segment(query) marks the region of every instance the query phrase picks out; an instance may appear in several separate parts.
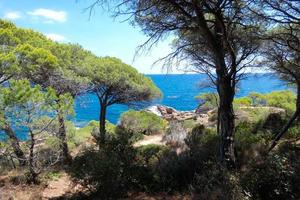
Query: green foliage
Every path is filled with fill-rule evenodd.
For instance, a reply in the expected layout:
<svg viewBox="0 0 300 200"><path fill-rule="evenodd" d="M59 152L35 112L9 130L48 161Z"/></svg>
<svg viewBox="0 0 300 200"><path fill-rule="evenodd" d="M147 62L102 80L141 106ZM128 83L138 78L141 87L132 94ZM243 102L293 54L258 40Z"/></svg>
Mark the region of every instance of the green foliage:
<svg viewBox="0 0 300 200"><path fill-rule="evenodd" d="M47 179L53 181L54 180L55 181L60 180L58 179L62 176L61 175L59 172L51 171L49 172L45 175L46 180Z"/></svg>
<svg viewBox="0 0 300 200"><path fill-rule="evenodd" d="M74 135L74 140L78 142L75 143L79 144L83 142L92 136L92 134L99 134L99 121L92 120L85 126L81 128L77 129ZM111 136L115 135L116 130L116 126L108 121L106 121L106 127L108 135L112 135Z"/></svg>
<svg viewBox="0 0 300 200"><path fill-rule="evenodd" d="M233 103L234 103L235 106L251 106L252 102L252 99L249 97L241 97L239 98L235 98Z"/></svg>
<svg viewBox="0 0 300 200"><path fill-rule="evenodd" d="M47 97L45 98L49 101L50 100L52 101L46 103L51 104L53 110L55 110L64 116L70 116L75 115L74 109L73 107L74 103L74 99L72 95L69 93L58 94L57 91L50 87L48 87L46 88L47 92Z"/></svg>
<svg viewBox="0 0 300 200"><path fill-rule="evenodd" d="M286 90L284 91L276 91L269 93L265 94L255 93L250 93L249 96L252 100L252 105L259 106L271 106L285 109L289 114L295 110L296 102L296 95L291 91Z"/></svg>
<svg viewBox="0 0 300 200"><path fill-rule="evenodd" d="M245 118L247 119L242 121L247 121L252 123L256 123L260 121L265 121L266 119L272 112L269 107L258 107L260 108L252 107L241 107L235 110L237 111L234 111L238 114L240 114L240 118ZM240 120L239 118L236 120Z"/></svg>
<svg viewBox="0 0 300 200"><path fill-rule="evenodd" d="M82 72L84 76L86 76L92 84L92 90L100 94L98 95L103 97L107 95L113 100L109 102L104 102L110 105L116 103L123 104L127 104L132 102L145 101L150 100L154 98L160 97L161 93L159 89L154 84L151 79L141 74L134 68L124 63L120 60L116 58L110 57L97 58L92 56L86 58L86 62L89 64L86 69ZM112 90L111 92L107 93L106 92L105 88Z"/></svg>
<svg viewBox="0 0 300 200"><path fill-rule="evenodd" d="M91 121L85 126L76 130L76 139L77 137L79 141L80 141L84 140L92 136L91 135L93 129L98 127L99 125L100 124L96 121L94 120L92 121Z"/></svg>
<svg viewBox="0 0 300 200"><path fill-rule="evenodd" d="M200 104L200 108L201 108L205 110L209 110L217 108L219 103L219 98L218 94L214 93L204 93L195 97L199 102Z"/></svg>
<svg viewBox="0 0 300 200"><path fill-rule="evenodd" d="M261 122L256 123L246 122L242 122L237 125L237 126L235 130L235 147L237 158L237 164L238 168L242 169L247 166L254 160L258 157L264 154L267 150L267 145L268 145L272 138L272 134L269 132L263 129L260 123Z"/></svg>
<svg viewBox="0 0 300 200"><path fill-rule="evenodd" d="M59 138L52 136L57 134L59 130L59 123L56 117L53 121L49 116L41 116L41 117L37 119L32 123L35 128L40 130L43 129L41 133L45 139L45 145L55 151L59 151L60 149L60 142ZM72 149L84 141L78 139L76 133L76 129L72 121L65 121L66 132L68 145L70 149ZM48 126L44 128L45 124L49 124ZM48 122L52 121L50 124Z"/></svg>
<svg viewBox="0 0 300 200"><path fill-rule="evenodd" d="M199 126L194 128L187 136L185 141L186 147L186 151L179 154L171 150L162 152L157 160L158 160L152 169L155 185L154 189L157 191L168 191L166 192L186 190L187 188L192 182L196 173L200 173L202 170L206 162L212 161L216 161L216 158L218 150L217 146L218 142L218 136L214 132L204 128L203 126Z"/></svg>
<svg viewBox="0 0 300 200"><path fill-rule="evenodd" d="M253 144L267 144L271 138L271 135L266 133L263 133L259 132L259 128L256 126L259 126L259 124L246 122L243 122L238 124L235 130L236 135L235 137L237 142L241 144L239 145L244 148L245 147L248 145Z"/></svg>
<svg viewBox="0 0 300 200"><path fill-rule="evenodd" d="M90 189L91 192L97 194L97 198L106 199L117 199L125 196L126 192L130 190L136 183L136 176L140 170L134 163L135 151L129 142L130 134L125 132L119 132L116 137L113 137L108 140L105 145L101 147L98 151L90 149L86 150L75 158L70 169L71 175L83 185Z"/></svg>
<svg viewBox="0 0 300 200"><path fill-rule="evenodd" d="M129 131L131 131L135 133L140 133L144 134L149 135L157 133L161 133L166 129L167 123L167 122L158 116L152 113L145 111L141 111L129 110L121 115L120 122L120 126L125 129Z"/></svg>
<svg viewBox="0 0 300 200"><path fill-rule="evenodd" d="M290 139L299 139L300 137L300 124L298 123L297 122L294 126L290 127L286 134L284 136L285 138Z"/></svg>
<svg viewBox="0 0 300 200"><path fill-rule="evenodd" d="M288 111L289 112L291 112L295 110L295 107L296 97L294 93L290 91L279 91L277 92L272 92L266 95L266 97L267 105L277 107L282 108Z"/></svg>
<svg viewBox="0 0 300 200"><path fill-rule="evenodd" d="M89 80L90 84L90 91L94 92L98 96L101 111L99 119L100 123L99 130L99 134L94 134L97 141L101 143L105 142L106 132L105 122L106 118L106 113L107 107L116 104L126 104L126 105L142 103L143 102L150 101L161 96L161 92L152 81L151 79L141 74L134 68L124 63L120 60L112 57L108 57L98 58L94 56L88 56L84 61L89 64L81 71L81 75Z"/></svg>
<svg viewBox="0 0 300 200"><path fill-rule="evenodd" d="M148 145L141 146L137 148L137 159L139 159L139 161L149 166L153 166L159 161L160 157L169 151L171 150L166 146L157 145L153 144L150 144Z"/></svg>
<svg viewBox="0 0 300 200"><path fill-rule="evenodd" d="M269 93L263 94L255 92L250 93L248 96L237 98L234 99L234 104L237 108L240 107L261 106L267 106L281 108L285 109L289 114L292 113L295 109L296 100L296 96L294 92L287 90L283 90L285 91L276 91ZM199 108L202 109L206 110L210 110L214 109L218 107L218 95L214 93L205 93L195 97L199 100L200 104ZM256 113L253 114L256 115Z"/></svg>
<svg viewBox="0 0 300 200"><path fill-rule="evenodd" d="M210 163L205 164L206 165L200 173L195 175L191 188L194 195L195 199L212 200L220 200L218 199L227 200L246 200L248 199L244 193L242 188L240 185L238 176L235 174L225 170L215 163Z"/></svg>
<svg viewBox="0 0 300 200"><path fill-rule="evenodd" d="M197 121L192 119L187 119L189 120L184 120L183 123L183 127L187 129L187 130L191 130L196 126L198 125Z"/></svg>
<svg viewBox="0 0 300 200"><path fill-rule="evenodd" d="M255 163L251 166L250 170L245 173L242 177L241 182L242 186L249 192L254 199L259 199L263 200L272 199L297 199L300 197L299 188L299 174L297 174L299 169L295 168L293 162L295 161L289 159L284 155L275 154L267 157L261 162ZM294 182L296 179L298 182ZM296 161L298 164L300 162Z"/></svg>

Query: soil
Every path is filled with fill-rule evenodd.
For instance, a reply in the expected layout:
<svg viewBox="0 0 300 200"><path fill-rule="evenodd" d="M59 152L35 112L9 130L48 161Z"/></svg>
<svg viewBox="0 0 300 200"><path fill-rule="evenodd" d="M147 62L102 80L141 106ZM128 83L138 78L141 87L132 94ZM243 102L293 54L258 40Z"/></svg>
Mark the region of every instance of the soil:
<svg viewBox="0 0 300 200"><path fill-rule="evenodd" d="M160 145L164 145L166 144L163 140L163 135L165 134L156 134L154 135L148 135L150 136L145 135L143 139L136 142L133 146L136 147L152 144Z"/></svg>

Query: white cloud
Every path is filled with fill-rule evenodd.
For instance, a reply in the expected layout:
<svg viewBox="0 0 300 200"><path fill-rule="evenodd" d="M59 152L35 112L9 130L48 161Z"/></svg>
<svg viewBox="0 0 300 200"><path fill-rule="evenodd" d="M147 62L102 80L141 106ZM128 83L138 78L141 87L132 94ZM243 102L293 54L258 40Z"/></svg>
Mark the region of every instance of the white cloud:
<svg viewBox="0 0 300 200"><path fill-rule="evenodd" d="M39 8L41 9L36 9L30 12L27 12L27 14L32 16L41 17L47 20L47 22L51 21L62 22L66 22L67 20L67 13L64 11L58 11L49 9Z"/></svg>
<svg viewBox="0 0 300 200"><path fill-rule="evenodd" d="M62 35L57 34L53 33L47 33L49 34L45 34L47 38L51 39L51 40L59 42L66 41L67 39Z"/></svg>
<svg viewBox="0 0 300 200"><path fill-rule="evenodd" d="M4 16L4 18L12 20L16 20L21 18L22 17L20 12L16 11L9 11L11 12L6 12Z"/></svg>

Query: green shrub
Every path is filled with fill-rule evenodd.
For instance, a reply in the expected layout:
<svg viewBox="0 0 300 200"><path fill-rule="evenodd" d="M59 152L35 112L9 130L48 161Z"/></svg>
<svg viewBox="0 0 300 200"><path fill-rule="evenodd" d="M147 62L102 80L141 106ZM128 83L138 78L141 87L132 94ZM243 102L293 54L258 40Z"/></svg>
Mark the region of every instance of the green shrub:
<svg viewBox="0 0 300 200"><path fill-rule="evenodd" d="M184 120L183 122L183 126L185 129L192 130L193 128L199 124L196 120L192 119L187 119L189 120Z"/></svg>
<svg viewBox="0 0 300 200"><path fill-rule="evenodd" d="M99 136L99 122L95 120L92 120L85 126L77 130L76 131L75 137L76 139L79 143L83 143L84 141L92 136L96 136L96 138L98 134ZM106 121L106 132L107 136L111 136L115 135L116 127L115 125L111 123L107 120Z"/></svg>
<svg viewBox="0 0 300 200"><path fill-rule="evenodd" d="M266 106L267 104L266 99L264 95L264 94L259 93L255 92L252 92L247 96L252 99L252 105L255 106Z"/></svg>
<svg viewBox="0 0 300 200"><path fill-rule="evenodd" d="M273 154L265 158L260 162L254 162L248 171L242 175L241 182L244 189L251 195L253 199L258 199L262 200L275 199L281 200L282 199L299 199L299 188L299 173L291 163L292 160L290 160L284 155L277 154Z"/></svg>
<svg viewBox="0 0 300 200"><path fill-rule="evenodd" d="M204 167L205 163L212 161L216 162L217 158L218 147L217 145L219 140L217 135L214 131L206 129L202 126L197 126L189 133L184 141L186 145L186 150L178 154L174 151L167 151L161 154L159 161L153 169L157 190L162 191L170 192L178 190L180 191L187 190L193 179L196 173L200 173Z"/></svg>
<svg viewBox="0 0 300 200"><path fill-rule="evenodd" d="M204 93L202 94L201 94L195 97L199 102L200 103L199 108L201 108L201 110L211 110L217 108L219 103L219 97L217 93Z"/></svg>
<svg viewBox="0 0 300 200"><path fill-rule="evenodd" d="M216 160L216 158L218 154L219 149L218 148L219 138L216 132L216 130L212 129L207 129L202 125L198 125L190 132L189 132L187 137L185 140L185 142L189 150L188 152L191 156L196 157L198 157L194 159L200 159L204 162L211 160Z"/></svg>
<svg viewBox="0 0 300 200"><path fill-rule="evenodd" d="M29 179L28 175L29 176L30 176L28 172L21 174L13 175L9 177L9 182L10 182L15 185L22 185L27 183Z"/></svg>
<svg viewBox="0 0 300 200"><path fill-rule="evenodd" d="M252 99L249 97L242 97L240 98L235 98L233 103L234 103L235 106L251 106L252 103Z"/></svg>
<svg viewBox="0 0 300 200"><path fill-rule="evenodd" d="M287 90L283 90L285 91L276 91L269 93L265 94L255 93L250 93L249 96L252 100L252 105L257 106L269 106L281 108L285 109L289 114L293 112L295 110L296 102L296 96L294 92Z"/></svg>
<svg viewBox="0 0 300 200"><path fill-rule="evenodd" d="M193 181L191 185L191 189L193 194L193 199L210 200L244 200L248 199L243 193L242 187L240 185L238 176L223 169L216 163L207 163L207 165L203 168L201 172L196 174Z"/></svg>
<svg viewBox="0 0 300 200"><path fill-rule="evenodd" d="M300 137L300 124L297 124L295 125L290 128L289 129L285 135L284 136L285 138L290 139L299 139Z"/></svg>
<svg viewBox="0 0 300 200"><path fill-rule="evenodd" d="M60 180L58 179L62 176L61 175L59 172L51 171L49 172L45 175L45 177L46 179L51 180Z"/></svg>
<svg viewBox="0 0 300 200"><path fill-rule="evenodd" d="M290 113L294 111L296 107L295 108L296 98L296 94L290 91L275 91L267 94L266 93L266 97L267 105L282 108L286 110L286 111Z"/></svg>
<svg viewBox="0 0 300 200"><path fill-rule="evenodd" d="M158 162L161 156L165 154L167 152L171 150L166 146L151 144L147 145L141 146L137 148L137 158L144 164L148 166L152 166Z"/></svg>
<svg viewBox="0 0 300 200"><path fill-rule="evenodd" d="M46 137L46 141L45 143L51 148L58 150L59 148L59 141L57 137L52 137L52 136L57 134L59 130L59 127L58 120L54 120L51 124L49 124L43 132L43 133ZM76 136L76 128L73 122L66 120L65 123L67 138L69 149L73 149L74 147L78 145L79 142L77 140L78 138ZM44 116L34 122L34 127L41 129L44 125L49 123L51 119L47 116Z"/></svg>
<svg viewBox="0 0 300 200"><path fill-rule="evenodd" d="M131 142L136 142L143 139L144 137L145 136L141 133L132 133L132 137L130 139Z"/></svg>
<svg viewBox="0 0 300 200"><path fill-rule="evenodd" d="M136 133L140 133L148 135L159 133L163 132L165 129L167 124L165 120L154 114L146 111L139 111L129 110L121 115L120 122L120 126L128 131L130 131Z"/></svg>
<svg viewBox="0 0 300 200"><path fill-rule="evenodd" d="M285 120L284 119L280 113L270 113L266 118L264 121L262 128L267 131L269 131L274 134L277 134L281 129L284 125L285 124Z"/></svg>
<svg viewBox="0 0 300 200"><path fill-rule="evenodd" d="M96 194L98 199L117 199L125 196L128 191L137 185L137 176L141 170L135 164L135 149L131 145L130 140L131 134L124 132L118 132L115 137L112 137L107 140L105 145L98 150L88 149L83 152L75 158L70 169L70 173L72 177L90 190L94 194Z"/></svg>
<svg viewBox="0 0 300 200"><path fill-rule="evenodd" d="M263 131L258 131L257 125L256 123L242 122L237 125L235 131L235 148L237 160L237 167L241 169L246 167L254 160L266 152L266 148L268 143L271 141L272 137L271 133L270 133Z"/></svg>
<svg viewBox="0 0 300 200"><path fill-rule="evenodd" d="M249 107L250 108L244 107L246 108L238 108L236 112L236 113L241 112L243 112L243 114L247 120L243 120L245 121L249 121L253 123L255 123L261 120L265 120L266 118L270 113L270 109L266 107L257 108L253 108Z"/></svg>

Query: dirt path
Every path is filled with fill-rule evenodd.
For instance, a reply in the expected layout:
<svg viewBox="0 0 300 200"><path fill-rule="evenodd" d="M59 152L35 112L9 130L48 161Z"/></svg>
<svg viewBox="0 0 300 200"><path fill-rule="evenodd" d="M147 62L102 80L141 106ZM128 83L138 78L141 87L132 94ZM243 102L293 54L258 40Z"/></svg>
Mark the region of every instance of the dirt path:
<svg viewBox="0 0 300 200"><path fill-rule="evenodd" d="M48 186L46 187L42 193L42 199L47 199L56 198L66 194L68 192L69 192L72 185L72 183L69 177L66 173L63 173L57 180L53 180L48 182Z"/></svg>
<svg viewBox="0 0 300 200"><path fill-rule="evenodd" d="M46 188L43 190L42 195L41 194L43 200L52 199L53 199L64 196L75 194L78 192L85 192L85 191L82 186L73 182L72 181L70 177L67 173L63 172L60 177L56 180L49 181Z"/></svg>
<svg viewBox="0 0 300 200"><path fill-rule="evenodd" d="M155 135L146 136L146 134L143 139L135 143L133 146L136 147L152 144L161 145L165 145L165 141L163 141L163 134L157 134Z"/></svg>

